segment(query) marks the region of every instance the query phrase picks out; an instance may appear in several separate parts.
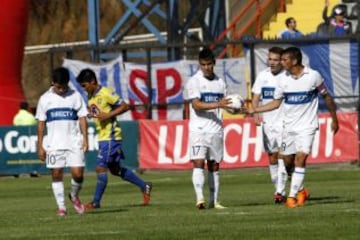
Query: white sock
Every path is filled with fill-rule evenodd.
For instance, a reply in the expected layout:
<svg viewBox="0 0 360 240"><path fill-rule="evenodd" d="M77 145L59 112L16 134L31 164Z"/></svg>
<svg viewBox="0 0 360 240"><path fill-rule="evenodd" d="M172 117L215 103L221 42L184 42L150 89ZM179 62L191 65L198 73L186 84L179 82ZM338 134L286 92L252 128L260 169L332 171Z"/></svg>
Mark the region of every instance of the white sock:
<svg viewBox="0 0 360 240"><path fill-rule="evenodd" d="M62 181L58 182L52 182L52 188L54 196L58 206L58 209L61 209L66 210L65 204L64 191L64 185Z"/></svg>
<svg viewBox="0 0 360 240"><path fill-rule="evenodd" d="M220 184L220 180L219 171L214 171L216 172L209 172L208 178L210 193L210 198L209 202L214 204L218 202L219 188Z"/></svg>
<svg viewBox="0 0 360 240"><path fill-rule="evenodd" d="M204 173L204 169L199 168L195 168L193 169L192 180L196 196L196 199L197 201L204 200L203 189L205 178Z"/></svg>
<svg viewBox="0 0 360 240"><path fill-rule="evenodd" d="M283 159L278 159L278 176L276 189L276 193L279 193L285 196L286 192L285 193L286 184L288 176L285 166L284 161Z"/></svg>
<svg viewBox="0 0 360 240"><path fill-rule="evenodd" d="M70 191L71 196L73 199L78 197L80 191L82 187L82 183L79 183L77 182L73 179L71 179L71 193Z"/></svg>
<svg viewBox="0 0 360 240"><path fill-rule="evenodd" d="M269 168L270 173L271 181L274 185L275 189L276 190L278 175L278 164L271 164L270 163Z"/></svg>
<svg viewBox="0 0 360 240"><path fill-rule="evenodd" d="M299 167L295 167L295 169L292 175L291 184L290 190L289 197L295 197L303 183L305 174L305 168Z"/></svg>

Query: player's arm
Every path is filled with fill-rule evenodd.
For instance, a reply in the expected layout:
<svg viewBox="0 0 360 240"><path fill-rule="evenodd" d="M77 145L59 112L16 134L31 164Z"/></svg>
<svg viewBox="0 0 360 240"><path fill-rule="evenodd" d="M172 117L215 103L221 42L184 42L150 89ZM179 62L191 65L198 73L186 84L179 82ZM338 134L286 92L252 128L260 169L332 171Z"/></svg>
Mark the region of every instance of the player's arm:
<svg viewBox="0 0 360 240"><path fill-rule="evenodd" d="M45 121L40 121L39 119L38 123L37 132L37 150L38 156L40 160L41 161L45 161L46 156L46 152L44 148L43 147L43 141L44 137L45 129L46 126Z"/></svg>
<svg viewBox="0 0 360 240"><path fill-rule="evenodd" d="M183 118L186 119L190 119L190 105L189 101L185 100L184 103L184 112L183 116L184 114Z"/></svg>
<svg viewBox="0 0 360 240"><path fill-rule="evenodd" d="M253 94L252 101L252 107L255 108L259 106L260 98L260 94ZM261 125L261 122L259 114L254 114L254 121L257 126Z"/></svg>
<svg viewBox="0 0 360 240"><path fill-rule="evenodd" d="M196 110L208 110L220 108L227 108L231 101L230 99L223 98L216 102L204 102L197 98L196 98L191 101L192 105L192 107Z"/></svg>
<svg viewBox="0 0 360 240"><path fill-rule="evenodd" d="M322 17L325 23L328 24L329 24L330 17L327 16L329 4L329 0L325 0L325 5L322 13Z"/></svg>
<svg viewBox="0 0 360 240"><path fill-rule="evenodd" d="M271 111L278 108L281 104L282 103L282 99L274 99L274 100L264 105L258 106L253 108L249 108L247 109L247 113L252 114L256 113L260 113L264 112Z"/></svg>
<svg viewBox="0 0 360 240"><path fill-rule="evenodd" d="M95 116L92 117L98 118L101 121L103 121L107 119L113 118L129 110L130 108L130 106L124 101L123 101L119 104L121 105L115 105L113 109L109 112L108 113L104 112L100 112Z"/></svg>
<svg viewBox="0 0 360 240"><path fill-rule="evenodd" d="M88 138L87 129L88 127L86 117L80 117L79 120L80 128L82 133L83 139L82 148L83 152L86 152L88 149Z"/></svg>
<svg viewBox="0 0 360 240"><path fill-rule="evenodd" d="M328 109L332 119L331 127L334 134L339 130L339 126L336 111L336 105L333 99L330 94L326 93L321 95L323 96L323 97Z"/></svg>

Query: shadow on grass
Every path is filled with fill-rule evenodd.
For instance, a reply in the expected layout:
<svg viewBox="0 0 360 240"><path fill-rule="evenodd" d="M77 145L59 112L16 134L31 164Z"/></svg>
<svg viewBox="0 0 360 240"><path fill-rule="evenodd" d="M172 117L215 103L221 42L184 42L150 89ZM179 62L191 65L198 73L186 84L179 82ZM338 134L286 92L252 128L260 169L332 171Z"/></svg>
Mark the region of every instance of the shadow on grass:
<svg viewBox="0 0 360 240"><path fill-rule="evenodd" d="M100 214L109 213L113 213L128 212L128 210L121 208L101 208L97 209L91 210L85 212L85 214Z"/></svg>
<svg viewBox="0 0 360 240"><path fill-rule="evenodd" d="M110 207L104 208L100 208L87 211L86 214L93 214L110 213L123 212L127 212L129 211L128 208L140 208L148 207L141 204L130 204L126 205L122 205L121 208L115 208L117 207L112 208Z"/></svg>
<svg viewBox="0 0 360 240"><path fill-rule="evenodd" d="M124 207L131 208L138 208L139 207L143 208L146 207L145 208L149 206L144 206L143 204L127 204L129 205L124 205ZM148 205L150 206L152 205Z"/></svg>
<svg viewBox="0 0 360 240"><path fill-rule="evenodd" d="M306 200L306 205L329 204L348 203L354 202L354 200L346 199L342 198L338 196L320 196L318 197L310 197L310 198ZM248 202L250 203L237 204L233 206L240 206L238 207L244 206L242 207L251 206L261 206L274 205L278 205L280 206L284 204L275 204L272 202Z"/></svg>
<svg viewBox="0 0 360 240"><path fill-rule="evenodd" d="M354 202L354 200L346 199L345 199L338 196L321 196L319 197L310 197L306 202L307 205L327 204L348 203Z"/></svg>

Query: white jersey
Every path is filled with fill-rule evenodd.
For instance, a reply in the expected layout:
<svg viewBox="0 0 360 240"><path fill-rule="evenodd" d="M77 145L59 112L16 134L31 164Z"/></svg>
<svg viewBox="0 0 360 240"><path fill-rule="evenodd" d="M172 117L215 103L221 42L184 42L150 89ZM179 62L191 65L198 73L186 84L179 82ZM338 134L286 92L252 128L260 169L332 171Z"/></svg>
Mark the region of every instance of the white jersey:
<svg viewBox="0 0 360 240"><path fill-rule="evenodd" d="M282 74L279 79L278 87L275 90L274 99L279 99L283 98L283 116L284 126L288 129L290 129L295 132L302 131L306 129L314 129L318 128L318 119L317 115L318 107L318 94L325 94L327 91L323 79L319 73L311 68L305 67L301 76L296 79L288 73Z"/></svg>
<svg viewBox="0 0 360 240"><path fill-rule="evenodd" d="M256 79L252 89L253 94L260 95L261 103L263 105L267 104L267 103L272 101L274 99L274 95L275 89L278 83L279 77L282 74L284 74L284 71L275 75L273 75L270 68L267 68L259 73ZM282 123L281 118L281 105L279 108L271 111L262 113L264 123L269 123L272 125L277 124L275 125L279 125Z"/></svg>
<svg viewBox="0 0 360 240"><path fill-rule="evenodd" d="M51 88L40 97L37 108L36 117L39 121L46 121L47 133L46 139L44 139L43 146L47 151L52 150L61 150L72 149L77 147L81 147L82 141L82 135L80 129L78 118L87 116L87 110L86 105L79 93L71 89L70 88L65 95L61 96L55 93L52 88Z"/></svg>
<svg viewBox="0 0 360 240"><path fill-rule="evenodd" d="M226 85L223 79L217 77L216 75L212 81L204 77L202 72L200 70L189 79L185 87L185 91L186 95L185 99L190 101L197 98L203 102L218 102L222 98L226 96ZM223 128L222 125L222 110L223 109L219 108L208 110L195 111L190 105L190 110L189 131L193 132L204 133L212 133L221 132Z"/></svg>

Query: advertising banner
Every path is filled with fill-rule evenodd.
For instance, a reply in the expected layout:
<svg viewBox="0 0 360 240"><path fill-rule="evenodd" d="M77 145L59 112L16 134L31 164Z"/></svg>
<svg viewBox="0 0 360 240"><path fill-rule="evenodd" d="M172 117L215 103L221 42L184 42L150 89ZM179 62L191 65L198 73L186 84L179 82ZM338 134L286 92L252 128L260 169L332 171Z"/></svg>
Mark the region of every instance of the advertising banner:
<svg viewBox="0 0 360 240"><path fill-rule="evenodd" d="M187 121L140 121L139 125L141 138L140 137L139 162L140 168L149 169L187 169L192 167L188 157L188 128ZM331 119L329 114L319 114L319 131L317 131L314 141L312 151L308 159L307 163L330 163L335 162L350 161L358 158L357 113L338 113L340 129L336 135L334 136L331 130ZM253 167L268 166L267 154L263 152L261 127L256 127L252 118L246 118L244 119L230 119L224 121L224 158L221 164L221 168L232 168Z"/></svg>
<svg viewBox="0 0 360 240"><path fill-rule="evenodd" d="M39 173L46 174L50 171L45 167L45 163L39 161L37 154L37 128L36 127L0 127L0 174L27 174L35 171ZM125 160L123 164L128 167L133 169L138 167L138 158L137 154L138 150L138 123L134 121L128 122L124 121L119 123L122 129L123 139L123 149L125 156ZM96 163L98 146L97 141L97 136L94 124L89 124L88 131L89 151L85 154L86 166L86 170L94 173Z"/></svg>
<svg viewBox="0 0 360 240"><path fill-rule="evenodd" d="M179 120L183 119L183 88L189 78L199 70L198 61L183 60L163 63L155 63L151 65L151 82L149 82L149 77L147 65L124 62L120 56L112 61L101 64L93 64L76 60L64 59L63 66L69 69L71 73L71 86L79 91L85 100L87 97L80 85L76 82L76 78L82 69L89 68L95 72L98 80L101 85L111 87L127 102L131 104L144 105L149 103L150 87L151 89L151 103L162 105L158 107L153 107L152 116L152 120ZM245 58L233 58L231 59L221 59L217 60L214 70L217 75L225 80L231 93L237 93L244 97L248 96L249 76L248 64ZM118 117L119 120L146 119L148 115L148 109L144 107L137 107Z"/></svg>
<svg viewBox="0 0 360 240"><path fill-rule="evenodd" d="M338 107L338 111L345 112L354 112L357 110L359 89L359 81L358 70L359 66L358 57L358 43L347 40L326 41L319 43L298 43L294 45L302 50L302 63L318 71L324 79L327 88L331 95L337 97L334 99ZM255 48L255 70L257 74L267 66L267 50L275 44L258 44ZM288 44L276 44L276 46L287 48L291 46ZM322 100L320 103L320 112L326 108ZM250 58L249 53L246 57Z"/></svg>

